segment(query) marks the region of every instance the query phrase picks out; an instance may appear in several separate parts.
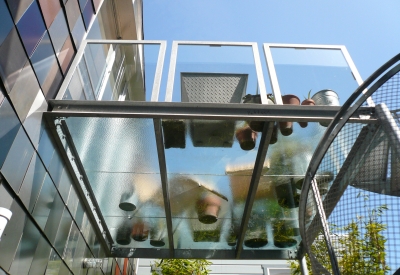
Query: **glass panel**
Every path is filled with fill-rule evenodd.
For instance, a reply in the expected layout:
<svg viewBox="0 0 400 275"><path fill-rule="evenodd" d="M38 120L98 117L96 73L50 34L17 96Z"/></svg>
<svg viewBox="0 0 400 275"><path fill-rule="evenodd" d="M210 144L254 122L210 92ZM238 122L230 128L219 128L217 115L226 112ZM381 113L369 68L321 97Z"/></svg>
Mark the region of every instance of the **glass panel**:
<svg viewBox="0 0 400 275"><path fill-rule="evenodd" d="M80 46L84 36L85 36L86 31L84 25L83 26L83 21L81 16L79 16L71 32L76 48L78 49Z"/></svg>
<svg viewBox="0 0 400 275"><path fill-rule="evenodd" d="M21 17L22 16L33 1L34 0L7 0L10 11L13 17L15 22L18 22Z"/></svg>
<svg viewBox="0 0 400 275"><path fill-rule="evenodd" d="M64 163L61 158L58 151L55 151L55 153L53 156L49 169L49 173L56 187L61 185L60 182L61 178L64 168Z"/></svg>
<svg viewBox="0 0 400 275"><path fill-rule="evenodd" d="M88 44L85 49L85 53L79 64L78 69L74 74L74 78L69 85L68 89L74 98L79 98L81 93L82 87L87 99L109 100L128 101L151 101L153 85L160 45L144 45ZM73 87L78 88L77 92ZM76 74L79 74L79 78L77 78ZM142 58L144 52L145 58Z"/></svg>
<svg viewBox="0 0 400 275"><path fill-rule="evenodd" d="M59 229L58 227L56 238L54 244L54 248L61 254L61 256L64 251L68 238L68 234L69 234L72 223L72 219L67 209L64 209L61 219Z"/></svg>
<svg viewBox="0 0 400 275"><path fill-rule="evenodd" d="M2 18L2 26L0 29L0 47L1 45L7 36L9 32L10 32L14 25L10 14L6 5L5 0L0 0L0 18Z"/></svg>
<svg viewBox="0 0 400 275"><path fill-rule="evenodd" d="M35 225L27 218L24 228L23 234L17 250L12 264L10 270L9 269L10 274L27 274L32 263L34 254L41 236L41 235Z"/></svg>
<svg viewBox="0 0 400 275"><path fill-rule="evenodd" d="M57 14L61 9L60 2L57 0L39 0L40 7L47 27L48 29L52 24Z"/></svg>
<svg viewBox="0 0 400 275"><path fill-rule="evenodd" d="M5 229L1 238L0 247L0 264L4 269L8 271L12 263L14 256L23 233L23 226L27 218L23 210L19 207L18 203L14 201L9 209L12 213L12 216Z"/></svg>
<svg viewBox="0 0 400 275"><path fill-rule="evenodd" d="M77 21L80 16L81 18L81 15L79 7L77 0L70 0L65 4L65 8L67 16L67 21L71 30L74 29L75 24Z"/></svg>
<svg viewBox="0 0 400 275"><path fill-rule="evenodd" d="M156 145L153 119L73 118L67 118L66 122L78 153L84 167L95 196L108 227L116 241L118 228L131 228L138 218L141 223L141 230L147 232L154 227L160 226L165 228L165 214L159 170L158 156ZM130 245L134 247L150 247L149 241L142 243L138 241ZM106 138L94 142L94 138L101 136ZM160 220L155 222L156 218Z"/></svg>
<svg viewBox="0 0 400 275"><path fill-rule="evenodd" d="M256 72L252 47L225 46L219 47L205 46L186 45L179 46L176 66L174 86L172 101L177 102L197 102L220 103L240 103L246 94L259 94L259 88Z"/></svg>
<svg viewBox="0 0 400 275"><path fill-rule="evenodd" d="M16 81L21 70L28 60L25 52L15 27L9 33L0 48L0 74L3 80L4 85L8 93L11 91ZM14 62L10 62L11 59Z"/></svg>
<svg viewBox="0 0 400 275"><path fill-rule="evenodd" d="M311 96L315 95L318 91L325 90L330 90L337 93L336 102L340 99L343 104L358 86L346 61L341 51L336 49L286 48L272 48L271 50L280 88L281 94L293 94L297 96L301 99L308 96L309 91L311 91ZM321 94L315 96L314 101L321 97ZM319 101L316 105L326 105Z"/></svg>
<svg viewBox="0 0 400 275"><path fill-rule="evenodd" d="M20 129L12 145L5 161L1 169L2 174L7 180L16 193L18 193L27 169L32 157L34 150L22 127Z"/></svg>
<svg viewBox="0 0 400 275"><path fill-rule="evenodd" d="M86 28L87 29L89 29L90 24L94 17L94 11L92 3L92 1L88 1L85 7L82 12L83 17Z"/></svg>
<svg viewBox="0 0 400 275"><path fill-rule="evenodd" d="M51 164L50 162L52 158L55 151L55 149L52 142L47 129L45 127L42 132L38 148L38 153L40 156L45 166L47 167Z"/></svg>
<svg viewBox="0 0 400 275"><path fill-rule="evenodd" d="M68 35L63 46L62 46L61 50L58 55L58 59L63 73L66 74L67 71L71 63L73 58L75 55L75 51L72 44L71 37Z"/></svg>
<svg viewBox="0 0 400 275"><path fill-rule="evenodd" d="M20 73L16 82L13 88L9 94L11 100L21 121L24 121L29 112L36 97L38 93L41 93L40 88L38 83L34 72L29 62L28 61L26 65Z"/></svg>
<svg viewBox="0 0 400 275"><path fill-rule="evenodd" d="M31 212L35 203L45 178L46 172L44 167L38 155L34 153L28 169L27 171L21 187L19 191L19 195L22 201L25 205L29 212Z"/></svg>
<svg viewBox="0 0 400 275"><path fill-rule="evenodd" d="M29 275L44 274L46 267L48 263L51 250L51 248L47 241L42 237L41 236L36 250L34 253L33 260L29 270Z"/></svg>
<svg viewBox="0 0 400 275"><path fill-rule="evenodd" d="M43 37L43 38L40 42L31 58L32 63L38 79L40 84L43 85L52 67L52 65L55 61L54 51L48 33L46 32Z"/></svg>
<svg viewBox="0 0 400 275"><path fill-rule="evenodd" d="M42 18L40 10L36 1L34 1L29 7L21 18L17 24L17 27L26 50L29 56L32 54L36 46L42 37L46 30L46 28Z"/></svg>
<svg viewBox="0 0 400 275"><path fill-rule="evenodd" d="M57 232L59 228L60 222L62 218L63 211L65 211L65 207L64 203L61 198L57 193L53 202L52 205L46 225L44 229L44 232L51 243L54 244Z"/></svg>
<svg viewBox="0 0 400 275"><path fill-rule="evenodd" d="M65 273L61 273L64 272L66 271L64 270L68 270L65 266L63 262L54 250L52 250L51 253L50 257L48 260L47 266L44 274L65 274L69 274L69 272Z"/></svg>
<svg viewBox="0 0 400 275"><path fill-rule="evenodd" d="M32 215L41 228L44 229L50 212L53 206L54 198L55 198L56 190L52 181L48 174L47 173L42 187L37 201L33 210Z"/></svg>
<svg viewBox="0 0 400 275"><path fill-rule="evenodd" d="M251 176L261 136L254 132L242 121L200 120L182 120L178 121L164 120L162 124L163 128L165 151L168 175L171 208L175 233L173 238L177 240L176 248L206 249L230 249L230 245L235 245L234 230L234 224L233 219L238 218L237 224L240 225L243 209L238 208L238 203L243 203L246 199ZM252 144L253 149L247 150L242 150L238 138L241 139L246 132L250 132L250 140L246 140ZM241 140L243 146L247 141ZM183 142L179 144L175 142L179 140Z"/></svg>
<svg viewBox="0 0 400 275"><path fill-rule="evenodd" d="M20 123L8 100L4 99L3 103L0 107L0 121L2 122L2 126L0 128L0 167L2 166L11 147L20 127Z"/></svg>
<svg viewBox="0 0 400 275"><path fill-rule="evenodd" d="M57 15L54 21L50 27L48 31L49 31L55 52L58 53L63 45L66 39L69 34L67 26L65 19L63 10L60 10Z"/></svg>

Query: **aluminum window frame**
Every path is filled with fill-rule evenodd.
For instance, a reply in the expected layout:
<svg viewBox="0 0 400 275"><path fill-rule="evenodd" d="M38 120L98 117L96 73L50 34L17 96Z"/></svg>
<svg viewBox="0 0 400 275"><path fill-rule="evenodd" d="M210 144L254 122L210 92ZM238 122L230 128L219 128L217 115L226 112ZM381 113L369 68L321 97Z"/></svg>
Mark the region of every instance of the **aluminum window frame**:
<svg viewBox="0 0 400 275"><path fill-rule="evenodd" d="M311 49L340 50L352 73L355 80L359 86L363 83L363 81L347 49L344 45L330 45L308 44L293 44L271 43L264 43L263 46L265 58L267 64L268 74L270 78L271 85L273 94L275 98L277 104L283 104L281 97L281 93L278 80L272 55L271 48L282 48L305 49ZM368 106L374 107L374 104L371 98L367 99ZM363 91L364 94L367 91Z"/></svg>
<svg viewBox="0 0 400 275"><path fill-rule="evenodd" d="M218 47L225 46L248 47L252 47L252 49L258 84L262 104L267 104L267 93L261 62L260 55L257 42L239 42L205 41L173 41L172 44L170 63L167 82L165 98L165 102L172 102L173 92L175 77L176 66L178 53L178 49L179 45L196 46L211 46Z"/></svg>
<svg viewBox="0 0 400 275"><path fill-rule="evenodd" d="M63 82L55 99L62 100L74 74L77 69L79 63L84 56L85 51L87 44L109 44L132 45L160 45L157 62L154 79L151 97L151 101L158 101L161 83L163 67L165 60L165 55L167 43L165 40L84 40L79 48L67 74L65 77Z"/></svg>

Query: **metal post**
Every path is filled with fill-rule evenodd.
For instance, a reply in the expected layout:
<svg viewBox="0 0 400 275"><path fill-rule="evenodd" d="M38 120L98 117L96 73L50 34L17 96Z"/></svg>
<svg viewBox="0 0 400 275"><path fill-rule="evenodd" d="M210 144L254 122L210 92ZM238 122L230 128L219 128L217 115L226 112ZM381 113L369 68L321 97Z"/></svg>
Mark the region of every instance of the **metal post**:
<svg viewBox="0 0 400 275"><path fill-rule="evenodd" d="M309 274L307 266L307 264L305 256L303 256L299 261L301 273L304 275L308 275Z"/></svg>
<svg viewBox="0 0 400 275"><path fill-rule="evenodd" d="M338 275L340 275L340 271L338 265L338 264L333 248L331 244L329 227L328 224L323 206L323 203L318 189L317 182L314 178L311 182L311 186L314 196L315 201L317 206L317 210L319 214L323 233L328 251L332 267L333 274Z"/></svg>

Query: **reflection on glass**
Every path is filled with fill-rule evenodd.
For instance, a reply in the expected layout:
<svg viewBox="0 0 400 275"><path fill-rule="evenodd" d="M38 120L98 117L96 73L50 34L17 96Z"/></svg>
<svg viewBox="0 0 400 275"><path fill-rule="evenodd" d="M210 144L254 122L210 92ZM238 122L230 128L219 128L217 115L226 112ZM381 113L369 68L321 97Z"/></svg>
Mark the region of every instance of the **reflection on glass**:
<svg viewBox="0 0 400 275"><path fill-rule="evenodd" d="M28 55L30 56L34 50L37 44L42 37L46 29L45 25L42 18L40 10L36 1L33 1L32 3L18 22L17 27Z"/></svg>
<svg viewBox="0 0 400 275"><path fill-rule="evenodd" d="M83 57L78 65L78 69L74 74L79 74L83 83L80 84L83 88L86 98L91 99L96 98L97 100L130 101L150 101L152 96L153 85L158 58L159 45L140 45L134 44L130 45L114 44L88 44ZM69 86L77 84L72 80ZM144 54L145 59L141 58Z"/></svg>
<svg viewBox="0 0 400 275"><path fill-rule="evenodd" d="M175 77L172 101L177 102L199 102L222 103L240 103L246 94L258 94L259 90L253 54L250 46L246 47L226 46L218 47L206 46L184 45L179 47L176 65Z"/></svg>
<svg viewBox="0 0 400 275"><path fill-rule="evenodd" d="M272 55L280 89L281 95L290 94L294 94L301 99L306 98L311 90L311 97L319 91L328 89L337 93L342 103L347 99L352 92L356 89L358 85L354 78L350 68L341 51L337 49L286 48L271 48Z"/></svg>
<svg viewBox="0 0 400 275"><path fill-rule="evenodd" d="M144 247L161 246L162 242L166 242L166 224L163 198L153 120L149 119L93 118L67 118L67 124L95 197L110 232L119 245L128 245L132 247ZM133 230L138 233L133 237ZM105 138L99 140L100 135Z"/></svg>

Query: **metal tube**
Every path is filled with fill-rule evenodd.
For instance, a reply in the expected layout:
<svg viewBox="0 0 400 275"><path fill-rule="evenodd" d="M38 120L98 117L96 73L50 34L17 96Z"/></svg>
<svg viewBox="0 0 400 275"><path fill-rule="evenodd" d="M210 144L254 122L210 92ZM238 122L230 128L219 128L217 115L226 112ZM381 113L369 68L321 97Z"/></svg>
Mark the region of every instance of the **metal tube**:
<svg viewBox="0 0 400 275"><path fill-rule="evenodd" d="M264 126L260 143L255 162L254 168L250 182L249 189L243 213L243 216L237 241L236 254L235 258L238 259L240 258L243 247L243 243L251 212L257 190L263 167L269 146L272 135L274 124L274 122L264 123Z"/></svg>
<svg viewBox="0 0 400 275"><path fill-rule="evenodd" d="M307 266L307 264L305 256L304 256L299 260L300 268L302 275L307 275L309 274Z"/></svg>

